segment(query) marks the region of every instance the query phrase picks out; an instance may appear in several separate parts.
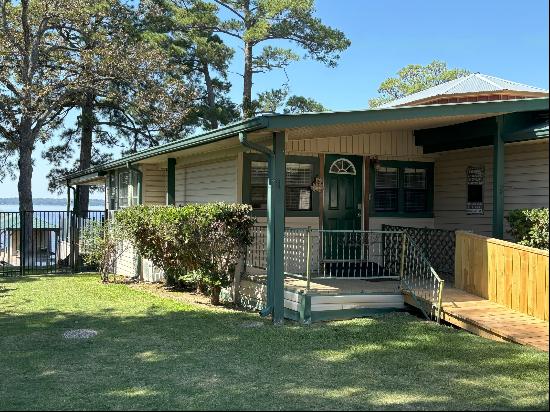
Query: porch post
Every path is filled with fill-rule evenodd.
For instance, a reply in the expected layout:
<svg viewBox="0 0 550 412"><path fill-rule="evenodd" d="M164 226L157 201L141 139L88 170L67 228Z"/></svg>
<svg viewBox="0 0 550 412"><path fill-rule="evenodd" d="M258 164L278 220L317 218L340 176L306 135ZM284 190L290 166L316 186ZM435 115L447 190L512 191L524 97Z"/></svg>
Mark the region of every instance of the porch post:
<svg viewBox="0 0 550 412"><path fill-rule="evenodd" d="M167 194L166 205L175 205L175 172L176 158L168 158L167 163Z"/></svg>
<svg viewBox="0 0 550 412"><path fill-rule="evenodd" d="M267 278L271 277L271 282L273 310L273 322L277 324L283 323L284 317L284 240L285 218L285 176L286 172L285 151L285 136L284 132L275 132L273 135L273 159L271 160L270 171L268 182L268 226L270 241L270 249L269 254L271 262L270 271Z"/></svg>
<svg viewBox="0 0 550 412"><path fill-rule="evenodd" d="M497 123L497 130L494 137L493 154L493 193L492 230L494 238L503 239L504 201L504 142L502 134L503 117L499 115L496 119Z"/></svg>

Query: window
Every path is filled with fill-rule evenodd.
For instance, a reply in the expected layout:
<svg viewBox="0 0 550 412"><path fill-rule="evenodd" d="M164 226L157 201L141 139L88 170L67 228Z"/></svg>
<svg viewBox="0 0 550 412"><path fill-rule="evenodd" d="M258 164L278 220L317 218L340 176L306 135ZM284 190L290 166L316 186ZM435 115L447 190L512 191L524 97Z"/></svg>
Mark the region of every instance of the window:
<svg viewBox="0 0 550 412"><path fill-rule="evenodd" d="M374 177L372 181L374 197L371 208L371 214L375 216L398 216L405 215L415 217L425 217L431 215L433 202L433 164L421 162L382 161L373 170Z"/></svg>
<svg viewBox="0 0 550 412"><path fill-rule="evenodd" d="M405 212L424 212L427 210L426 181L426 169L422 169L404 168L404 183L405 205Z"/></svg>
<svg viewBox="0 0 550 412"><path fill-rule="evenodd" d="M298 215L316 212L318 198L318 194L312 192L311 185L315 177L318 173L318 163L316 158L300 157L288 156L286 165L285 188L285 199L286 211L291 214L295 213ZM261 156L253 155L248 155L245 161L244 176L244 191L243 200L251 204L254 210L265 211L267 208L267 192L268 166L266 161Z"/></svg>
<svg viewBox="0 0 550 412"><path fill-rule="evenodd" d="M375 190L375 211L398 211L398 168L380 167L376 169Z"/></svg>
<svg viewBox="0 0 550 412"><path fill-rule="evenodd" d="M108 195L109 209L113 210L139 204L139 173L134 170L117 170L109 174L108 181Z"/></svg>

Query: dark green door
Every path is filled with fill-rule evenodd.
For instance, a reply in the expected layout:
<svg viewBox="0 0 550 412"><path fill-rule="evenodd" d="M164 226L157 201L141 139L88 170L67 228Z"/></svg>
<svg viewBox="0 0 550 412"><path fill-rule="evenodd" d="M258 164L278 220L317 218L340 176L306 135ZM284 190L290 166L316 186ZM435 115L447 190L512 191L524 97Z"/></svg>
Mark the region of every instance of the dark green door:
<svg viewBox="0 0 550 412"><path fill-rule="evenodd" d="M322 239L323 261L321 266L325 276L359 276L357 263L361 260L362 240L362 234L352 232L361 230L362 208L363 201L362 196L362 157L357 156L327 155L325 159L325 168L324 172L325 180Z"/></svg>
<svg viewBox="0 0 550 412"><path fill-rule="evenodd" d="M363 159L359 156L333 155L326 155L324 175L325 182L323 216L323 229L328 230L361 230L362 196L362 165Z"/></svg>

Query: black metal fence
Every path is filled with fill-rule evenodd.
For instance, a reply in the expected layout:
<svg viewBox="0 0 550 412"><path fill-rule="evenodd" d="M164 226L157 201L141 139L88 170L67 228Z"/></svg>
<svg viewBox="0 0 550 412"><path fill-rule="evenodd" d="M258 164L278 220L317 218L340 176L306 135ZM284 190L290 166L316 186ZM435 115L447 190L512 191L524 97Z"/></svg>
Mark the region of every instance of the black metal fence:
<svg viewBox="0 0 550 412"><path fill-rule="evenodd" d="M449 230L425 228L419 228L389 225L382 225L382 231L401 231L407 234L409 238L413 240L415 244L424 254L434 269L447 280L451 280L454 276L455 242L456 244L455 231ZM390 254L393 249L391 244L392 238L386 238L385 253Z"/></svg>
<svg viewBox="0 0 550 412"><path fill-rule="evenodd" d="M105 211L100 210L96 211L77 212L69 211L0 212L0 276L13 276L34 273L49 273L72 272L94 269L86 266L82 258L83 252L81 234L86 225L96 221L103 222L106 217Z"/></svg>

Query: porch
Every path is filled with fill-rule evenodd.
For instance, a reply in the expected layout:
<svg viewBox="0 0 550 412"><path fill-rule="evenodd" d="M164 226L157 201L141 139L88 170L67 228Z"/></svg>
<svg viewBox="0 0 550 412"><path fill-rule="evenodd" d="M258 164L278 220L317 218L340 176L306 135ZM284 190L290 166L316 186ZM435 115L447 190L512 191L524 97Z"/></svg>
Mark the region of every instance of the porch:
<svg viewBox="0 0 550 412"><path fill-rule="evenodd" d="M431 265L423 251L411 236L404 231L354 231L313 229L309 228L286 228L284 236L284 317L306 323L325 320L346 319L405 309L405 294L411 296L417 308L428 318L440 320L440 302L445 282ZM253 229L253 244L247 249L245 276L238 281L239 289L236 297L242 305L256 309L269 310L269 285L270 279L267 275L267 227L258 226Z"/></svg>

